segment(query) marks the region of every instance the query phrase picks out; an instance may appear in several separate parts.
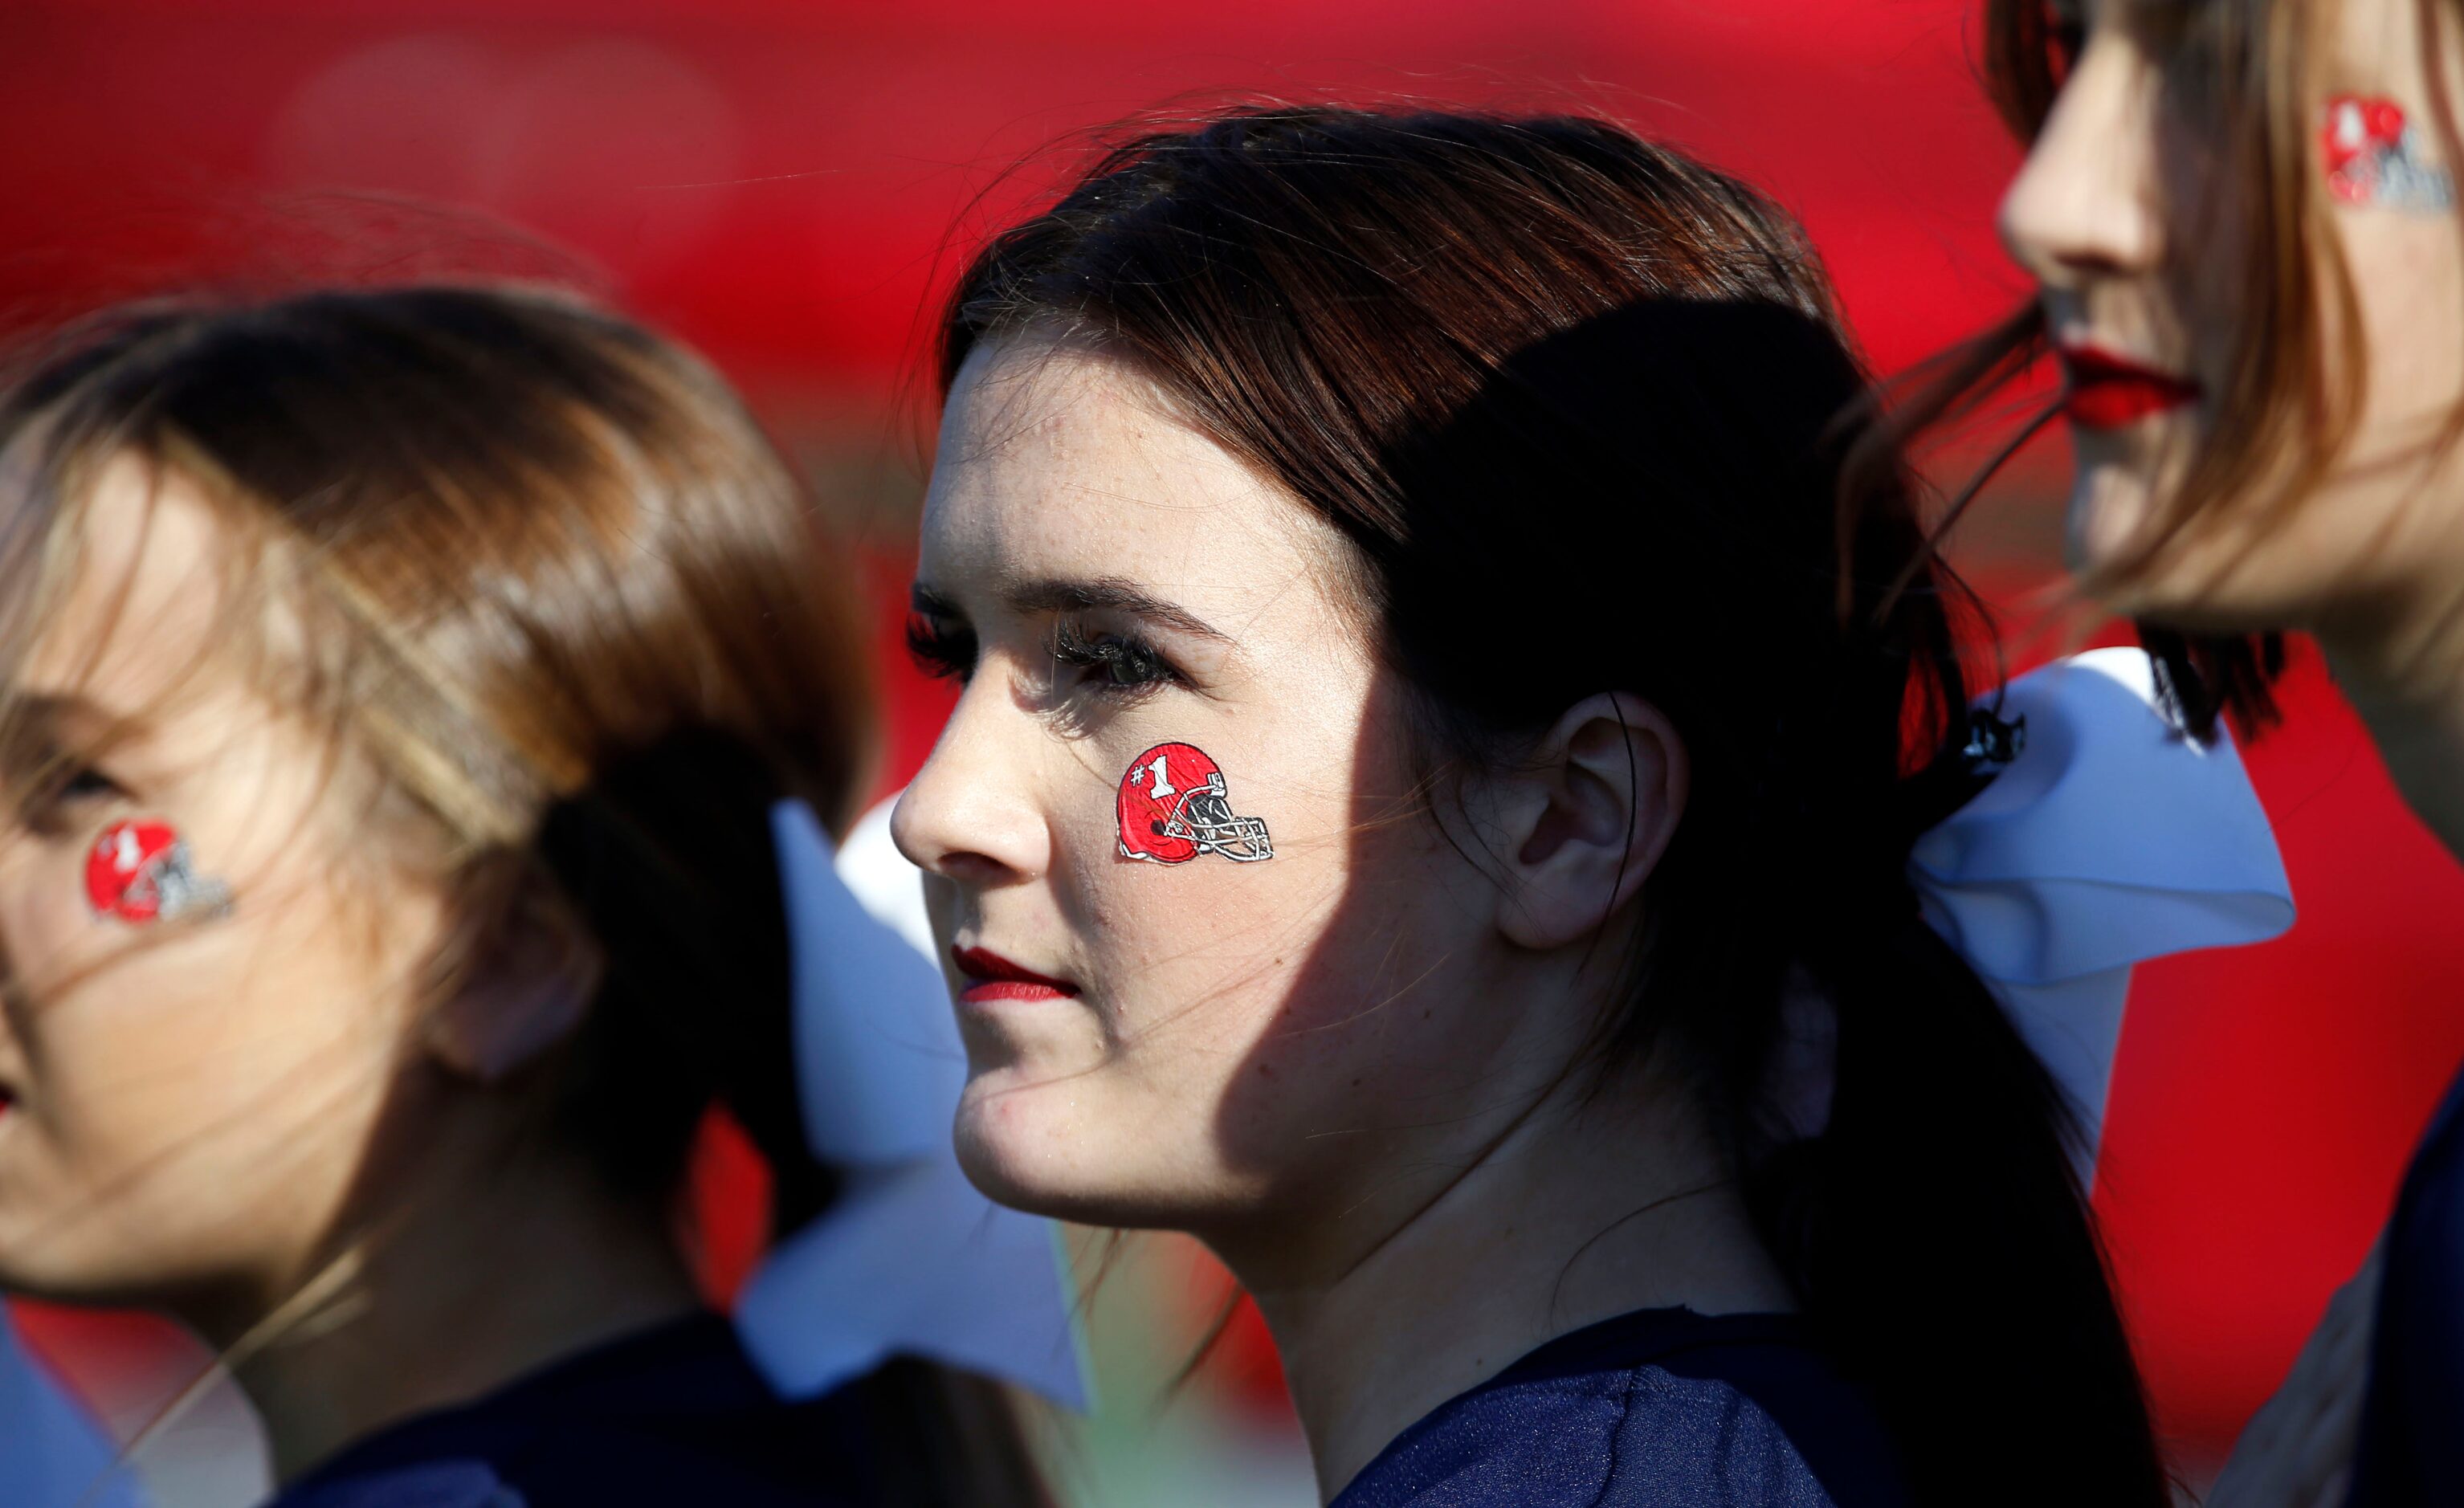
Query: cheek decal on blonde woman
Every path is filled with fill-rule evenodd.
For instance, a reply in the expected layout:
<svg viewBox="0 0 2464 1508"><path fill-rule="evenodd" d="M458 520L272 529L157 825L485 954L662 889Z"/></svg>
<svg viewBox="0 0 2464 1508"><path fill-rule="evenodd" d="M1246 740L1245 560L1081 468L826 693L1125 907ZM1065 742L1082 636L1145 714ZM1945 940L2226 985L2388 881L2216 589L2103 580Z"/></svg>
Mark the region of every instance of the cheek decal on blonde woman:
<svg viewBox="0 0 2464 1508"><path fill-rule="evenodd" d="M1119 852L1122 858L1176 865L1208 852L1243 863L1273 858L1271 841L1263 819L1234 815L1229 805L1226 779L1217 761L1191 744L1171 741L1146 750L1124 774L1118 792Z"/></svg>
<svg viewBox="0 0 2464 1508"><path fill-rule="evenodd" d="M2452 176L2445 168L2429 164L2421 132L2409 122L2402 107L2388 98L2347 95L2331 98L2325 107L2319 140L2330 192L2339 202L2355 207L2382 207L2427 213L2450 210L2455 203Z"/></svg>
<svg viewBox="0 0 2464 1508"><path fill-rule="evenodd" d="M196 869L187 842L165 821L140 819L118 821L101 830L88 855L85 875L86 895L96 915L136 924L187 917L209 918L226 913L231 905L230 885Z"/></svg>

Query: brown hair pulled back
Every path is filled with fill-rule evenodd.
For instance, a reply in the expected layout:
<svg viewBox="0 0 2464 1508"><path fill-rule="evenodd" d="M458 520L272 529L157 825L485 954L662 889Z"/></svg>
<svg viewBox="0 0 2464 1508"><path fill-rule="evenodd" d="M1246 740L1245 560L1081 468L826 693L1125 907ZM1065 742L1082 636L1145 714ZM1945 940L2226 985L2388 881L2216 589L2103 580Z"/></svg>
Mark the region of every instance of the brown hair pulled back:
<svg viewBox="0 0 2464 1508"><path fill-rule="evenodd" d="M664 1210L677 1197L696 1127L720 1104L747 1129L775 1174L774 1227L799 1223L834 1196L834 1179L806 1150L792 1069L789 937L769 830L773 803L801 798L835 828L862 797L871 716L854 590L819 545L801 490L725 382L679 347L622 319L556 294L497 286L311 293L254 303L151 305L117 310L69 333L0 400L14 507L0 540L0 599L37 605L53 592L96 468L127 455L191 479L256 548L251 590L296 616L304 651L284 694L375 760L388 790L371 816L433 858L453 915L434 973L440 993L552 958L597 982L583 1023L539 1073L543 1133L583 1147L609 1181ZM901 1361L869 1379L888 1488L897 1501L1025 1505L1044 1500L1016 1424L991 1384ZM22 654L41 615L18 610L6 647Z"/></svg>
<svg viewBox="0 0 2464 1508"><path fill-rule="evenodd" d="M1417 690L1433 761L1459 767L1505 757L1586 695L1628 690L1662 709L1687 744L1693 784L1682 826L1650 882L1600 1052L1611 1062L1651 1052L1699 1084L1768 1239L1844 1366L1879 1399L1920 1503L2164 1504L2167 1495L2138 1381L2070 1159L2061 1098L1982 984L1921 920L1903 871L1913 838L1970 795L1958 623L1973 603L1929 557L1905 470L1880 475L1871 504L1841 523L1838 420L1866 391L1818 262L1790 219L1747 185L1596 120L1260 107L1149 131L1111 148L1054 206L996 238L964 272L943 320L943 387L977 347L1031 330L1060 332L1134 364L1206 433L1343 533L1377 644ZM1809 975L1838 1009L1835 1113L1823 1135L1789 1144L1763 1097L1786 990Z"/></svg>

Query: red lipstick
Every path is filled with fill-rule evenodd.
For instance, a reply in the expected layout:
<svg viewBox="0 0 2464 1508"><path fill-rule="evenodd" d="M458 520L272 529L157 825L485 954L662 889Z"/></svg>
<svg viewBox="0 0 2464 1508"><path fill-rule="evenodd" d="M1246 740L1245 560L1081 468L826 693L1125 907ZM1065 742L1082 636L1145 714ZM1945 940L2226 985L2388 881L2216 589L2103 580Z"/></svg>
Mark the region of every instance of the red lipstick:
<svg viewBox="0 0 2464 1508"><path fill-rule="evenodd" d="M980 1003L1003 1000L1036 1000L1073 997L1080 993L1075 985L1031 972L1001 955L980 948L964 947L953 949L953 959L968 982L958 994L962 1002Z"/></svg>
<svg viewBox="0 0 2464 1508"><path fill-rule="evenodd" d="M2068 377L2064 410L2074 426L2092 430L2117 429L2153 415L2191 404L2201 396L2199 384L2186 378L2153 369L2100 347L2083 344L2063 346L2059 353Z"/></svg>

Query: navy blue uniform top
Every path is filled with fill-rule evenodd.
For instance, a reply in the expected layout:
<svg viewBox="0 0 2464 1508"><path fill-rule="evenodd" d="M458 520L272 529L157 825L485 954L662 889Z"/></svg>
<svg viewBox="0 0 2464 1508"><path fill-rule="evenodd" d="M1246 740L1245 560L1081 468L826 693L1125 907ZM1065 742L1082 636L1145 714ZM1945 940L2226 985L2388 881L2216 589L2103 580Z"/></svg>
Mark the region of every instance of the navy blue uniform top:
<svg viewBox="0 0 2464 1508"><path fill-rule="evenodd" d="M2362 1426L2348 1501L2352 1508L2390 1508L2418 1504L2464 1504L2464 1074L2458 1074L2407 1172L2387 1231Z"/></svg>
<svg viewBox="0 0 2464 1508"><path fill-rule="evenodd" d="M1340 1494L1333 1508L1903 1508L1906 1498L1882 1425L1865 1396L1828 1366L1801 1319L1778 1315L1701 1316L1681 1308L1639 1311L1560 1337L1432 1412L1399 1436Z"/></svg>
<svg viewBox="0 0 2464 1508"><path fill-rule="evenodd" d="M353 1445L277 1497L273 1508L572 1508L632 1504L726 1504L733 1508L803 1508L871 1505L881 1501L860 1402L852 1387L805 1402L781 1402L753 1367L725 1319L706 1312L625 1337L551 1366L472 1404L413 1417Z"/></svg>

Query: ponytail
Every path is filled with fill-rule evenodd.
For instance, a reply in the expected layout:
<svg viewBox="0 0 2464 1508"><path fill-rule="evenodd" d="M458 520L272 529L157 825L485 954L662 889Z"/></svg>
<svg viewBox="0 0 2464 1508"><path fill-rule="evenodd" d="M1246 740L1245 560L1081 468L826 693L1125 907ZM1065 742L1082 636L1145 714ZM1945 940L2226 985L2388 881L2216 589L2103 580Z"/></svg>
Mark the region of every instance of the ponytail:
<svg viewBox="0 0 2464 1508"><path fill-rule="evenodd" d="M1916 912L1912 896L1898 919L1818 961L1811 969L1837 1015L1836 1074L1829 1123L1818 1136L1775 1150L1748 1179L1749 1205L1831 1351L1868 1390L1901 1448L1903 1469L1915 1503L2166 1505L2169 1497L2134 1362L2077 1172L2073 1114L2052 1078L1969 968Z"/></svg>
<svg viewBox="0 0 2464 1508"><path fill-rule="evenodd" d="M2079 1172L2081 1135L2074 1106L1982 979L1923 916L1908 872L1914 842L1977 796L1992 777L1974 750L2009 745L2011 730L1984 708L1970 711L1962 640L1991 635L1983 603L1929 551L1910 505L1914 480L1898 468L1879 473L1880 499L1843 538L1837 638L1811 718L1842 737L1778 739L1762 794L1743 821L1749 853L1798 852L1808 859L1764 923L1794 941L1795 964L1836 1016L1829 1121L1808 1138L1771 1145L1759 1055L1738 1060L1727 1082L1749 1210L1830 1351L1871 1396L1897 1443L1913 1502L2167 1508L2171 1492Z"/></svg>
<svg viewBox="0 0 2464 1508"><path fill-rule="evenodd" d="M695 729L611 764L590 790L552 807L536 844L542 864L602 956L601 979L586 1020L560 1068L556 1104L565 1132L593 1152L605 1177L646 1197L674 1198L696 1128L713 1106L722 1106L743 1128L770 1170L772 1240L818 1216L839 1192L837 1172L813 1159L805 1136L794 1067L791 929L772 834L771 808L795 793L779 773L783 766L730 733ZM858 1382L884 1500L956 1508L1043 1508L1040 1476L1010 1394L991 1381L925 1361L897 1358Z"/></svg>

